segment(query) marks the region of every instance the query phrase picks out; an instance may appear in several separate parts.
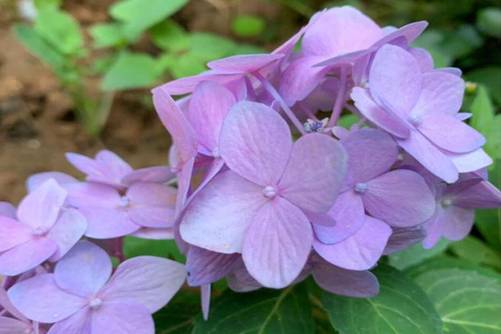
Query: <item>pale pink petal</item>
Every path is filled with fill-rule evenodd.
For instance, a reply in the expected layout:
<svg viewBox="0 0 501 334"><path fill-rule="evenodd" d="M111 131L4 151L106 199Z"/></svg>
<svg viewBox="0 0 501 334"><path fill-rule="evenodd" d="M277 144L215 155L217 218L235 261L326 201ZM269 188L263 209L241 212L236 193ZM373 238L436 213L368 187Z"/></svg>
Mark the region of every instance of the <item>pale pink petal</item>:
<svg viewBox="0 0 501 334"><path fill-rule="evenodd" d="M175 211L175 215L176 219L178 218L184 208L185 208L186 202L191 185L191 181L195 160L195 156L182 165L181 169L178 174L177 186L177 191Z"/></svg>
<svg viewBox="0 0 501 334"><path fill-rule="evenodd" d="M259 209L246 232L242 254L245 265L250 274L260 283L264 286L272 288L283 288L289 284L297 278L304 266L310 253L313 236L311 227L306 217L298 208L282 198L277 198Z"/></svg>
<svg viewBox="0 0 501 334"><path fill-rule="evenodd" d="M110 186L96 183L80 182L69 184L65 187L68 191L68 196L67 200L68 204L77 208L84 207L89 207L112 208L120 206L120 194L118 190Z"/></svg>
<svg viewBox="0 0 501 334"><path fill-rule="evenodd" d="M42 274L20 282L9 289L8 295L14 306L27 317L35 321L46 323L52 323L60 321L74 314L85 306L86 300L78 296L66 292L57 286L52 274ZM37 295L37 299L32 297Z"/></svg>
<svg viewBox="0 0 501 334"><path fill-rule="evenodd" d="M93 159L83 155L76 153L69 152L65 154L66 158L70 164L81 172L86 175L96 175L94 176L101 175L104 179L103 171L101 167L97 161Z"/></svg>
<svg viewBox="0 0 501 334"><path fill-rule="evenodd" d="M130 202L128 209L129 216L132 221L138 225L145 227L164 228L172 227L174 222L176 191L175 189L161 184L140 182L136 183L129 187L126 195Z"/></svg>
<svg viewBox="0 0 501 334"><path fill-rule="evenodd" d="M392 111L405 118L415 105L420 95L422 86L422 76L417 62L411 54L402 48L387 44L380 48L374 58L369 75L370 89L371 94L379 104L388 108Z"/></svg>
<svg viewBox="0 0 501 334"><path fill-rule="evenodd" d="M193 93L191 97L187 116L192 125L200 144L209 152L218 154L219 146L219 138L223 122L230 109L236 102L236 100L232 92L223 86L215 82L206 81L199 84Z"/></svg>
<svg viewBox="0 0 501 334"><path fill-rule="evenodd" d="M457 241L462 239L469 234L473 226L475 213L473 209L467 209L458 207L453 205L445 208L439 206L435 215L426 226L427 235L422 245L426 248L431 248L443 237L449 240Z"/></svg>
<svg viewBox="0 0 501 334"><path fill-rule="evenodd" d="M191 246L187 254L186 267L188 274L188 284L191 286L200 286L214 282L224 277L234 269L236 263L240 258L240 254L227 254L212 252L199 247Z"/></svg>
<svg viewBox="0 0 501 334"><path fill-rule="evenodd" d="M13 276L21 274L29 270L34 268L48 259L57 251L57 244L53 241L44 237L38 237L30 240L22 244L16 246L3 253L0 253L0 275Z"/></svg>
<svg viewBox="0 0 501 334"><path fill-rule="evenodd" d="M397 138L397 143L408 153L420 163L429 171L440 178L449 183L456 182L459 176L458 170L450 157L449 157L430 142L418 131L412 130L409 138L402 140Z"/></svg>
<svg viewBox="0 0 501 334"><path fill-rule="evenodd" d="M456 153L467 153L482 147L486 141L484 136L476 130L469 126L465 123L457 119L453 116L442 113L432 113L424 116L421 124L417 126L418 130L433 143L442 149ZM444 129L448 129L446 133L444 133Z"/></svg>
<svg viewBox="0 0 501 334"><path fill-rule="evenodd" d="M4 287L0 287L0 306L2 309L3 307L2 312L6 312L10 315L24 322L29 322L29 320L16 309L10 300L8 296L7 292ZM4 286L5 286L5 282L2 282Z"/></svg>
<svg viewBox="0 0 501 334"><path fill-rule="evenodd" d="M85 218L81 213L74 209L65 209L55 224L46 236L55 242L58 248L56 252L50 259L52 261L57 261L67 253L80 239L86 231L87 227L87 222Z"/></svg>
<svg viewBox="0 0 501 334"><path fill-rule="evenodd" d="M150 256L140 256L128 260L120 264L102 293L103 299L108 302L119 303L126 301L131 301L145 306L150 313L154 313L167 304L170 300L182 286L186 277L186 271L183 265L174 261L162 258Z"/></svg>
<svg viewBox="0 0 501 334"><path fill-rule="evenodd" d="M230 169L249 180L262 186L275 185L283 174L292 148L292 140L289 128L284 119L274 110L263 104L253 102L243 101L233 106L224 123L220 139L220 152L223 159Z"/></svg>
<svg viewBox="0 0 501 334"><path fill-rule="evenodd" d="M366 298L376 296L379 292L379 285L376 276L368 271L356 271L348 270L337 267L323 261L321 264L317 264L314 269L313 274L316 283L322 288L334 294L352 297Z"/></svg>
<svg viewBox="0 0 501 334"><path fill-rule="evenodd" d="M352 91L351 96L354 101L354 104L364 117L382 129L395 136L401 138L409 138L410 132L408 125L395 114L389 110L385 110L376 104L371 98L368 93L368 91L359 87L354 87Z"/></svg>
<svg viewBox="0 0 501 334"><path fill-rule="evenodd" d="M111 260L108 255L104 250L90 242L86 241L81 241L74 247L57 263L54 273L54 278L58 286L68 292L86 298L90 298L101 289L110 277L112 269L112 265Z"/></svg>
<svg viewBox="0 0 501 334"><path fill-rule="evenodd" d="M148 167L135 170L125 176L122 180L122 184L129 186L137 182L143 182L164 183L169 181L175 177L175 175L169 167L157 166L152 167Z"/></svg>
<svg viewBox="0 0 501 334"><path fill-rule="evenodd" d="M231 171L226 171L217 176L195 197L186 210L180 226L180 232L183 239L187 242L196 246L221 253L229 253L241 252L244 235L247 228L256 212L267 200L262 193L262 188L244 179Z"/></svg>
<svg viewBox="0 0 501 334"><path fill-rule="evenodd" d="M347 162L347 156L345 151L341 145L335 140L323 134L308 134L296 141L293 147L290 159L285 171L279 183L278 187L280 195L284 197L301 208L313 212L327 212L333 205L339 190L346 174Z"/></svg>
<svg viewBox="0 0 501 334"><path fill-rule="evenodd" d="M95 334L107 333L120 334L154 334L155 332L154 323L150 313L143 305L134 303L105 303L98 308L98 310L93 313L90 333Z"/></svg>
<svg viewBox="0 0 501 334"><path fill-rule="evenodd" d="M411 170L395 170L382 175L368 182L366 191L362 196L365 208L367 212L376 218L380 219L393 226L402 227L409 227L423 223L432 216L435 210L435 199L430 189L423 178L418 174Z"/></svg>
<svg viewBox="0 0 501 334"><path fill-rule="evenodd" d="M487 167L493 163L492 158L481 148L480 148L471 152L463 154L457 154L449 152L443 151L441 152L444 154L451 160L458 172L462 173L473 172L481 169Z"/></svg>
<svg viewBox="0 0 501 334"><path fill-rule="evenodd" d="M96 159L101 165L104 170L107 177L104 181L111 181L114 183L120 184L123 177L133 171L132 167L120 157L116 154L108 150L101 150L96 154ZM94 177L90 176L89 180L92 180ZM100 180L101 178L96 179Z"/></svg>
<svg viewBox="0 0 501 334"><path fill-rule="evenodd" d="M87 334L91 333L91 324L92 314L89 308L84 308L79 311L73 315L63 320L58 322L52 326L49 330L47 334Z"/></svg>
<svg viewBox="0 0 501 334"><path fill-rule="evenodd" d="M56 180L50 179L42 184L34 191L28 194L20 203L17 210L17 216L20 221L35 230L42 231L48 231L56 221L59 214L59 212L65 201L67 196L67 191L57 184Z"/></svg>
<svg viewBox="0 0 501 334"><path fill-rule="evenodd" d="M31 333L32 327L29 323L26 323L16 319L0 316L0 334L27 334Z"/></svg>
<svg viewBox="0 0 501 334"><path fill-rule="evenodd" d="M226 84L236 79L238 79L242 76L239 74L224 74L213 70L209 70L197 75L182 78L168 82L164 84L153 89L153 94L158 94L162 92L169 95L183 95L188 93L192 93L197 85L201 82L206 81L214 81L222 84Z"/></svg>
<svg viewBox="0 0 501 334"><path fill-rule="evenodd" d="M119 209L102 208L96 207L82 207L77 209L83 214L87 221L87 229L85 233L87 237L99 239L106 239L120 237L134 232L138 230L140 226L131 221L127 212L127 211Z"/></svg>
<svg viewBox="0 0 501 334"><path fill-rule="evenodd" d="M22 224L15 220L6 216L0 216L0 252L6 251L31 239L32 237L32 232L30 228L26 225Z"/></svg>
<svg viewBox="0 0 501 334"><path fill-rule="evenodd" d="M252 54L250 55L238 55L212 61L210 61L207 65L210 69L215 70L219 73L236 74L243 74L252 73L275 62L285 56L282 54Z"/></svg>
<svg viewBox="0 0 501 334"><path fill-rule="evenodd" d="M63 186L68 183L78 182L78 180L72 176L61 172L43 172L32 175L26 180L26 184L28 192L32 192L46 181L50 179L54 179L59 185Z"/></svg>
<svg viewBox="0 0 501 334"><path fill-rule="evenodd" d="M433 69L434 64L433 59L430 53L426 50L422 48L412 48L408 50L413 56L414 56L418 63L421 71L424 72L432 71ZM423 78L424 81L423 84L425 87L426 77L426 73Z"/></svg>
<svg viewBox="0 0 501 334"><path fill-rule="evenodd" d="M372 268L377 262L382 255L388 240L392 232L391 228L382 221L366 216L366 221L360 229L354 234L343 241L336 244L327 245L315 240L313 244L315 251L327 261L339 267L350 270L366 270Z"/></svg>
<svg viewBox="0 0 501 334"><path fill-rule="evenodd" d="M232 290L238 292L248 292L256 290L263 286L255 280L248 272L242 259L237 262L241 263L236 265L236 269L231 273L227 277L228 287Z"/></svg>
<svg viewBox="0 0 501 334"><path fill-rule="evenodd" d="M0 216L1 216L10 217L8 218L16 219L16 208L10 203L2 201L0 201Z"/></svg>
<svg viewBox="0 0 501 334"><path fill-rule="evenodd" d="M317 224L313 225L317 239L326 244L333 244L344 240L358 231L365 222L365 216L363 204L361 197L353 191L349 190L342 193L338 196L334 205L330 210L329 213L335 220L335 225L331 226L322 226Z"/></svg>

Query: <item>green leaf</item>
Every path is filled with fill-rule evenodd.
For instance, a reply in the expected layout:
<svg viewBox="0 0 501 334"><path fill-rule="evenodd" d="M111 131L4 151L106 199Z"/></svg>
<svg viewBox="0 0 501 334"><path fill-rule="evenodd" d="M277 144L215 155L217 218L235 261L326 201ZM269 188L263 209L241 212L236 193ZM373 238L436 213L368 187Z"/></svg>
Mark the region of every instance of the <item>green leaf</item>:
<svg viewBox="0 0 501 334"><path fill-rule="evenodd" d="M256 16L250 15L239 15L233 20L232 27L232 31L237 35L241 37L253 37L257 36L263 32L266 26L266 22L261 18Z"/></svg>
<svg viewBox="0 0 501 334"><path fill-rule="evenodd" d="M488 67L479 68L467 73L465 77L467 80L485 85L488 90L490 95L498 105L501 105L501 94L498 93L501 92L501 67L497 66L490 66Z"/></svg>
<svg viewBox="0 0 501 334"><path fill-rule="evenodd" d="M356 124L360 120L358 116L350 113L350 114L343 115L343 116L339 118L338 122L337 122L339 126L343 127L347 129L350 129L352 125Z"/></svg>
<svg viewBox="0 0 501 334"><path fill-rule="evenodd" d="M482 36L477 32L473 26L465 24L452 31L446 31L444 39L440 46L441 50L448 55L455 59L463 57L469 54L474 50L482 46L483 42Z"/></svg>
<svg viewBox="0 0 501 334"><path fill-rule="evenodd" d="M189 47L189 36L182 27L175 22L170 20L167 20L154 26L150 31L151 37L156 46L165 50L175 52L180 51Z"/></svg>
<svg viewBox="0 0 501 334"><path fill-rule="evenodd" d="M189 1L185 0L149 0L146 4L144 0L125 0L117 3L112 6L110 12L111 16L117 20L124 22L124 31L131 41L132 40L136 39L142 32L165 19L179 10Z"/></svg>
<svg viewBox="0 0 501 334"><path fill-rule="evenodd" d="M54 68L62 68L66 62L64 56L56 50L49 45L32 27L23 24L19 24L14 26L14 32L18 40L32 53L46 63Z"/></svg>
<svg viewBox="0 0 501 334"><path fill-rule="evenodd" d="M200 297L198 289L183 289L172 299L166 307L156 313L154 317L157 334L180 334L191 333L195 319L199 316L200 310Z"/></svg>
<svg viewBox="0 0 501 334"><path fill-rule="evenodd" d="M116 60L105 75L103 79L102 86L104 90L116 90L149 87L155 83L158 77L157 64L155 60L150 56L146 54L123 52Z"/></svg>
<svg viewBox="0 0 501 334"><path fill-rule="evenodd" d="M450 250L460 258L475 264L481 264L490 266L494 268L501 269L501 254L497 253L482 242L478 239L472 236L469 236L459 242L455 242L450 245Z"/></svg>
<svg viewBox="0 0 501 334"><path fill-rule="evenodd" d="M42 9L46 7L60 7L62 3L62 0L35 0L34 2L35 6L38 10Z"/></svg>
<svg viewBox="0 0 501 334"><path fill-rule="evenodd" d="M501 38L501 9L494 7L488 7L484 8L477 12L477 25L480 31L484 32L486 34L497 38Z"/></svg>
<svg viewBox="0 0 501 334"><path fill-rule="evenodd" d="M90 33L94 41L94 45L96 48L100 48L120 45L126 43L126 39L123 35L122 30L122 25L118 23L104 23L102 24L97 24L91 27Z"/></svg>
<svg viewBox="0 0 501 334"><path fill-rule="evenodd" d="M124 237L124 254L126 258L130 258L138 256L145 256L143 255L163 257L173 259L179 262L185 262L185 258L180 252L176 245L175 240L155 240L145 239L133 237Z"/></svg>
<svg viewBox="0 0 501 334"><path fill-rule="evenodd" d="M474 271L459 269L439 269L428 271L416 277L416 281L425 291L434 304L442 320L444 328L444 333L465 334L473 333L478 334L496 334L501 333L501 277L486 276Z"/></svg>
<svg viewBox="0 0 501 334"><path fill-rule="evenodd" d="M263 289L256 292L246 293L237 293L227 290L219 297L215 301L211 307L211 313L208 321L204 321L200 316L197 320L192 334L228 333L235 334L310 334L314 334L314 322L306 288L301 284L281 290L273 290Z"/></svg>
<svg viewBox="0 0 501 334"><path fill-rule="evenodd" d="M398 269L405 269L412 266L416 265L428 259L441 254L446 250L449 243L446 239L442 239L433 248L429 249L424 249L421 243L416 244L402 251L393 254L389 256L389 263Z"/></svg>
<svg viewBox="0 0 501 334"><path fill-rule="evenodd" d="M487 140L485 147L486 152L494 158L501 158L501 130L501 115L495 116L494 108L490 99L487 89L480 85L477 90L477 94L471 105L472 118L471 125L484 134Z"/></svg>
<svg viewBox="0 0 501 334"><path fill-rule="evenodd" d="M485 209L476 211L475 224L479 231L492 248L501 253L501 208L497 209ZM499 188L501 188L501 158L494 161L493 167L489 170L489 178L492 183Z"/></svg>
<svg viewBox="0 0 501 334"><path fill-rule="evenodd" d="M404 274L390 267L380 265L375 272L380 282L380 293L374 298L353 298L338 296L324 292L322 296L322 303L330 318L332 325L342 334L427 334L442 333L441 328L442 324L438 315L431 302L421 288L417 285Z"/></svg>
<svg viewBox="0 0 501 334"><path fill-rule="evenodd" d="M35 29L39 35L43 37L52 47L57 49L62 53L76 55L82 53L83 43L83 39L78 22L70 15L54 7L45 7L38 12L37 18L35 24Z"/></svg>

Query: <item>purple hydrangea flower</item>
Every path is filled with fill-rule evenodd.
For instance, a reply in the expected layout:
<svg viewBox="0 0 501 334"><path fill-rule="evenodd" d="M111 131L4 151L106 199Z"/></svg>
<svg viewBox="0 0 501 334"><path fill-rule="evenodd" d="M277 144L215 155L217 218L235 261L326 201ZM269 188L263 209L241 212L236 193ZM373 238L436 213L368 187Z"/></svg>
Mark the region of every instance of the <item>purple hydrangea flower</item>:
<svg viewBox="0 0 501 334"><path fill-rule="evenodd" d="M182 265L170 260L146 256L134 258L123 262L111 276L112 266L110 258L103 250L89 242L83 240L71 250L56 266L53 274L41 274L18 283L8 290L8 295L12 303L23 315L29 319L43 323L54 324L47 333L54 334L83 333L96 334L107 333L154 334L152 314L167 304L183 283L185 278L185 271Z"/></svg>
<svg viewBox="0 0 501 334"><path fill-rule="evenodd" d="M333 203L345 172L345 152L337 142L325 135L311 134L304 136L293 145L287 124L275 111L261 104L250 102L240 102L232 108L224 123L220 139L221 156L230 169L219 174L200 192L187 209L180 225L182 238L189 243L219 253L242 253L243 259L249 272L263 285L276 288L285 286L294 280L300 272L311 250L312 234L311 226L306 215L308 212L325 213Z"/></svg>
<svg viewBox="0 0 501 334"><path fill-rule="evenodd" d="M371 65L367 89L357 87L353 89L352 96L356 106L367 119L394 136L399 145L431 172L449 183L456 182L460 173L477 170L487 165L492 161L487 157L482 158L481 146L486 142L482 135L461 121L457 115L462 102L464 90L464 82L457 76L445 71L433 70L422 73L415 57L405 49L392 45L385 45L377 52ZM447 127L447 132L442 131Z"/></svg>
<svg viewBox="0 0 501 334"><path fill-rule="evenodd" d="M0 215L0 274L11 276L17 275L32 269L47 260L56 261L72 248L83 235L87 227L86 220L77 210L62 208L68 193L53 180L48 180L24 198L17 209L16 219Z"/></svg>

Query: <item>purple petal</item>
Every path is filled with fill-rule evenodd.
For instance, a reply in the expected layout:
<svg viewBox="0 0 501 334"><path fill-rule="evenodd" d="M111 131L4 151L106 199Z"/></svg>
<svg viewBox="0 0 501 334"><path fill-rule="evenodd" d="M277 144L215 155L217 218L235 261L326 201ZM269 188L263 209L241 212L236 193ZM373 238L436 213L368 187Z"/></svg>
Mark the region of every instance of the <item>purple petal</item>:
<svg viewBox="0 0 501 334"><path fill-rule="evenodd" d="M370 271L355 271L342 269L325 262L316 265L313 272L313 276L317 284L322 288L334 294L352 297L357 297L361 298L372 297L379 293L379 285L376 277Z"/></svg>
<svg viewBox="0 0 501 334"><path fill-rule="evenodd" d="M201 305L203 318L206 322L208 320L210 308L211 292L211 284L206 284L202 286L201 285L200 291L201 289Z"/></svg>
<svg viewBox="0 0 501 334"><path fill-rule="evenodd" d="M422 87L422 78L418 63L410 53L399 47L391 45L385 45L379 49L374 58L369 76L370 90L371 94L379 104L388 108L402 117L406 117L418 100Z"/></svg>
<svg viewBox="0 0 501 334"><path fill-rule="evenodd" d="M391 112L383 109L376 104L370 97L367 90L355 86L352 91L351 96L357 108L362 114L365 117L370 121L382 129L395 136L401 138L409 138L410 132L407 124Z"/></svg>
<svg viewBox="0 0 501 334"><path fill-rule="evenodd" d="M422 245L426 248L431 248L439 241L441 237L445 237L446 239L456 241L462 239L470 233L474 222L474 209L465 209L453 205L446 208L439 206L437 207L437 211L435 215L426 226L427 235Z"/></svg>
<svg viewBox="0 0 501 334"><path fill-rule="evenodd" d="M458 153L465 153L473 151L484 145L486 141L483 135L465 123L450 115L437 113L429 114L424 116L422 123L418 126L418 130L432 142L437 146L448 151ZM444 129L448 129L446 133L444 133Z"/></svg>
<svg viewBox="0 0 501 334"><path fill-rule="evenodd" d="M448 73L440 71L433 71L422 74L423 83L422 90L418 100L412 111L412 114L420 116L430 114L434 115L443 113L448 115L453 116L458 112L462 104L465 87L464 81L458 76Z"/></svg>
<svg viewBox="0 0 501 334"><path fill-rule="evenodd" d="M101 167L97 161L84 155L76 153L69 152L65 154L66 158L71 165L84 174L87 175L102 176L100 177L105 178L105 175L102 175L103 171Z"/></svg>
<svg viewBox="0 0 501 334"><path fill-rule="evenodd" d="M418 21L403 26L391 32L386 35L381 39L374 44L372 48L376 49L390 42L394 42L402 37L404 37L407 43L410 44L425 30L428 25L427 21Z"/></svg>
<svg viewBox="0 0 501 334"><path fill-rule="evenodd" d="M240 78L242 76L239 74L224 74L213 70L209 70L197 75L186 77L171 81L166 83L153 89L153 94L159 94L161 93L171 95L182 95L192 93L198 84L204 81L214 81L222 84L226 84L230 82Z"/></svg>
<svg viewBox="0 0 501 334"><path fill-rule="evenodd" d="M284 54L253 54L251 55L238 55L216 60L210 62L206 65L211 69L215 70L219 73L234 74L244 74L256 72L260 69L269 65L284 57Z"/></svg>
<svg viewBox="0 0 501 334"><path fill-rule="evenodd" d="M129 187L127 193L127 197L130 201L130 205L128 209L130 219L136 224L144 227L165 228L172 227L174 222L174 213L176 197L176 189L164 185L153 183L140 183L136 183Z"/></svg>
<svg viewBox="0 0 501 334"><path fill-rule="evenodd" d="M230 169L249 180L262 186L275 185L284 172L292 147L292 141L290 131L286 122L277 112L263 104L253 102L243 101L238 103L232 108L225 121L221 132L220 147L221 156Z"/></svg>
<svg viewBox="0 0 501 334"><path fill-rule="evenodd" d="M196 155L197 151L197 143L193 129L184 114L177 106L173 99L162 90L157 88L153 92L153 102L158 115L163 124L171 135L178 157L178 163L182 164L186 163Z"/></svg>
<svg viewBox="0 0 501 334"><path fill-rule="evenodd" d="M74 209L66 209L62 214L48 234L47 237L55 242L58 248L50 260L53 261L57 261L67 253L80 239L86 231L87 227L87 222L84 216Z"/></svg>
<svg viewBox="0 0 501 334"><path fill-rule="evenodd" d="M432 71L434 66L433 59L430 53L426 50L422 48L412 48L408 50L414 57L418 63L420 68L421 72L425 72ZM424 82L423 81L423 86L426 86L426 75L428 74L424 74L423 78Z"/></svg>
<svg viewBox="0 0 501 334"><path fill-rule="evenodd" d="M92 314L89 308L84 308L77 312L73 315L63 320L58 322L52 326L47 334L86 334L91 333L91 324Z"/></svg>
<svg viewBox="0 0 501 334"><path fill-rule="evenodd" d="M231 171L226 171L215 177L194 199L188 207L180 226L180 232L183 239L189 243L215 252L228 254L237 252L241 252L244 235L247 228L257 211L267 200L262 194L262 188L244 179Z"/></svg>
<svg viewBox="0 0 501 334"><path fill-rule="evenodd" d="M10 300L8 296L7 291L3 288L5 287L0 287L0 307L3 309L1 310L3 314L7 313L11 316L16 318L24 322L29 322L29 320L16 309ZM5 286L5 282L1 282L4 283Z"/></svg>
<svg viewBox="0 0 501 334"><path fill-rule="evenodd" d="M420 224L424 222L432 216L435 210L435 199L425 181L419 174L409 170L395 170L382 175L372 180L367 183L367 190L362 196L365 208L367 212L376 218L380 219L393 226L402 227L408 227Z"/></svg>
<svg viewBox="0 0 501 334"><path fill-rule="evenodd" d="M63 259L59 261L55 268L54 274L54 278L58 286L68 292L85 298L91 297L101 289L110 277L112 269L112 264L110 259L106 252L99 247L87 241L81 241L66 254Z"/></svg>
<svg viewBox="0 0 501 334"><path fill-rule="evenodd" d="M102 150L97 153L96 157L96 161L100 163L102 167L106 172L107 177L109 177L105 181L109 182L110 177L114 183L121 183L122 178L133 171L132 167L120 157L116 154L108 150ZM94 177L90 176L90 180Z"/></svg>
<svg viewBox="0 0 501 334"><path fill-rule="evenodd" d="M85 306L86 300L78 296L66 292L57 286L52 274L42 274L20 282L13 286L8 292L9 297L15 307L28 318L39 322L48 323L52 323L60 321L77 312ZM37 299L32 297L37 295Z"/></svg>
<svg viewBox="0 0 501 334"><path fill-rule="evenodd" d="M416 227L408 228L394 228L383 254L387 255L403 250L414 244L415 244L423 240L426 235L424 229L420 226Z"/></svg>
<svg viewBox="0 0 501 334"><path fill-rule="evenodd" d="M278 186L280 194L294 204L305 210L322 213L328 211L333 205L339 190L346 174L347 160L346 153L341 145L335 140L323 134L310 134L302 137L295 142L288 164Z"/></svg>
<svg viewBox="0 0 501 334"><path fill-rule="evenodd" d="M186 266L188 273L188 284L191 286L200 286L214 282L224 277L234 269L236 261L241 257L237 254L226 254L213 252L194 246L189 249L187 256Z"/></svg>
<svg viewBox="0 0 501 334"><path fill-rule="evenodd" d="M17 221L6 216L0 216L0 252L6 251L31 239L32 237L32 232L30 228L25 225L20 223Z"/></svg>
<svg viewBox="0 0 501 334"><path fill-rule="evenodd" d="M340 194L337 198L335 203L329 212L336 222L334 226L322 226L317 224L313 225L317 239L326 244L334 244L342 241L354 234L362 227L365 222L365 216L363 204L361 197L353 191L349 190Z"/></svg>
<svg viewBox="0 0 501 334"><path fill-rule="evenodd" d="M134 303L125 302L123 303L105 303L93 314L92 319L91 329L90 333L137 334L154 334L155 331L153 319L150 312L142 305Z"/></svg>
<svg viewBox="0 0 501 334"><path fill-rule="evenodd" d="M28 323L26 323L16 319L0 316L0 334L24 334L31 333L32 329L32 326Z"/></svg>
<svg viewBox="0 0 501 334"><path fill-rule="evenodd" d="M391 228L382 221L366 216L366 221L360 229L353 235L344 240L339 243L331 245L327 245L315 240L313 244L315 251L327 261L339 267L350 270L366 270L372 268L377 262L382 255L383 251L392 232Z"/></svg>
<svg viewBox="0 0 501 334"><path fill-rule="evenodd" d="M174 261L162 258L150 256L140 256L128 260L120 264L102 293L103 299L109 303L121 303L125 301L131 301L146 306L150 313L154 313L167 304L184 283L186 276L186 271L183 265Z"/></svg>
<svg viewBox="0 0 501 334"><path fill-rule="evenodd" d="M150 167L138 169L126 175L122 180L122 184L129 186L137 182L142 182L163 183L167 182L174 178L175 174L171 170L169 167L157 166L153 166L155 167Z"/></svg>
<svg viewBox="0 0 501 334"><path fill-rule="evenodd" d="M438 177L449 183L456 182L459 176L458 170L451 159L430 142L420 133L416 131L411 131L410 137L404 140L397 139L397 143L408 153L420 163L429 171Z"/></svg>
<svg viewBox="0 0 501 334"><path fill-rule="evenodd" d="M473 172L481 169L487 167L493 163L492 158L482 149L480 148L476 150L468 153L462 154L457 154L449 152L443 151L441 152L449 158L460 173L464 173Z"/></svg>
<svg viewBox="0 0 501 334"><path fill-rule="evenodd" d="M453 204L465 208L469 208L473 209L480 208L497 208L501 207L501 191L488 181L482 181L472 186L467 188L456 194L453 199Z"/></svg>
<svg viewBox="0 0 501 334"><path fill-rule="evenodd" d="M67 200L68 204L77 208L84 207L114 208L119 206L121 197L119 191L110 186L96 183L81 182L79 183L74 183L67 185L68 194L68 198Z"/></svg>
<svg viewBox="0 0 501 334"><path fill-rule="evenodd" d="M188 117L198 138L200 144L210 153L214 153L219 154L213 150L219 151L219 138L223 122L230 109L236 102L236 100L232 92L223 86L215 82L206 81L199 84L193 93L190 100Z"/></svg>
<svg viewBox="0 0 501 334"><path fill-rule="evenodd" d="M140 228L140 226L131 221L128 214L125 210L94 207L83 207L78 210L85 216L88 225L85 234L87 237L99 239L106 239L119 237L127 235L136 231Z"/></svg>
<svg viewBox="0 0 501 334"><path fill-rule="evenodd" d="M16 246L0 254L0 275L13 276L21 274L29 270L34 268L48 259L57 251L57 244L53 241L44 237L38 237L30 240L22 244Z"/></svg>
<svg viewBox="0 0 501 334"><path fill-rule="evenodd" d="M348 6L334 8L318 13L312 17L304 35L302 43L302 49L305 54L309 55L328 56L332 57L338 55L368 48L375 42L383 36L383 31L376 23L355 8Z"/></svg>
<svg viewBox="0 0 501 334"><path fill-rule="evenodd" d="M68 183L78 182L78 180L72 176L61 172L43 172L32 175L26 180L26 184L28 192L32 192L33 191L45 182L50 179L54 179L58 184L62 186Z"/></svg>
<svg viewBox="0 0 501 334"><path fill-rule="evenodd" d="M239 261L240 263L234 271L227 276L228 287L232 290L236 292L248 292L256 290L263 286L255 280L248 272L241 258Z"/></svg>
<svg viewBox="0 0 501 334"><path fill-rule="evenodd" d="M16 209L11 203L0 201L0 216L4 216L9 218L16 219Z"/></svg>
<svg viewBox="0 0 501 334"><path fill-rule="evenodd" d="M66 200L67 194L66 190L59 186L55 180L50 179L42 184L37 189L26 196L21 202L17 210L17 216L20 221L37 231L48 231L56 221L60 210Z"/></svg>
<svg viewBox="0 0 501 334"><path fill-rule="evenodd" d="M374 129L363 129L350 133L347 137L342 139L341 142L348 154L348 181L351 185L357 182L365 182L388 171L397 160L398 156L398 148L396 142L385 132Z"/></svg>
<svg viewBox="0 0 501 334"><path fill-rule="evenodd" d="M313 236L311 227L306 217L298 208L282 198L277 198L262 207L256 214L246 232L242 254L245 265L250 274L260 283L264 286L272 288L283 288L296 279L306 262L310 253Z"/></svg>

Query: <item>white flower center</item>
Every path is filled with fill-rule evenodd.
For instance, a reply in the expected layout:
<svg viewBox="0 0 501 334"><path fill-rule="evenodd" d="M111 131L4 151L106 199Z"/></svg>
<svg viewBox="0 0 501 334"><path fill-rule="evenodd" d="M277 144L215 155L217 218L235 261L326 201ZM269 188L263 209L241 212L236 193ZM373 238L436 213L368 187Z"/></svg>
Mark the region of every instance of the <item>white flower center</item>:
<svg viewBox="0 0 501 334"><path fill-rule="evenodd" d="M120 199L119 204L119 206L124 208L129 206L130 204L130 199L128 197L124 196L123 195Z"/></svg>
<svg viewBox="0 0 501 334"><path fill-rule="evenodd" d="M266 186L262 191L264 197L271 199L275 197L277 194L276 188L272 186Z"/></svg>
<svg viewBox="0 0 501 334"><path fill-rule="evenodd" d="M410 117L408 119L409 122L413 125L417 127L418 126L422 123L422 120L420 116L416 115L410 115Z"/></svg>
<svg viewBox="0 0 501 334"><path fill-rule="evenodd" d="M449 198L445 198L441 200L441 205L444 207L448 207L452 205L452 200Z"/></svg>
<svg viewBox="0 0 501 334"><path fill-rule="evenodd" d="M368 185L365 183L356 183L354 187L355 192L360 193L362 194L366 192L368 188Z"/></svg>
<svg viewBox="0 0 501 334"><path fill-rule="evenodd" d="M90 308L94 309L98 308L102 305L103 301L99 298L94 298L90 300L89 305Z"/></svg>

